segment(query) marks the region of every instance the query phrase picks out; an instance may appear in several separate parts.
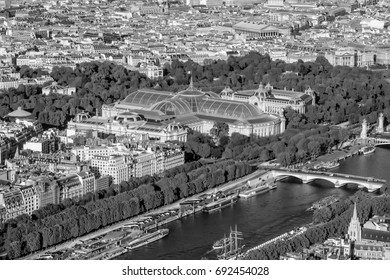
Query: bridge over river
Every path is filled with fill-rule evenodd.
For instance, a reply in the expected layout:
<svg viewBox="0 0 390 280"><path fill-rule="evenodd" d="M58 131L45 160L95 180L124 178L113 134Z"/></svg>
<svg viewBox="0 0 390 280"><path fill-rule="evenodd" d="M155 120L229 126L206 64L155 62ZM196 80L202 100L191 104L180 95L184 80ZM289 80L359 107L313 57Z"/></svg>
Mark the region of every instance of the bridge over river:
<svg viewBox="0 0 390 280"><path fill-rule="evenodd" d="M386 180L379 179L375 178L344 174L328 172L307 170L301 169L290 169L279 168L275 169L270 169L271 174L276 180L281 179L288 177L294 177L300 179L304 183L309 183L315 180L319 179L328 181L334 184L335 187L338 188L343 186L347 184L356 184L360 188L367 188L368 191L371 192L375 191L383 186L386 182Z"/></svg>
<svg viewBox="0 0 390 280"><path fill-rule="evenodd" d="M358 138L355 140L359 143L361 143L367 145L381 146L382 145L390 145L390 140L389 138L371 137L368 137L364 138Z"/></svg>

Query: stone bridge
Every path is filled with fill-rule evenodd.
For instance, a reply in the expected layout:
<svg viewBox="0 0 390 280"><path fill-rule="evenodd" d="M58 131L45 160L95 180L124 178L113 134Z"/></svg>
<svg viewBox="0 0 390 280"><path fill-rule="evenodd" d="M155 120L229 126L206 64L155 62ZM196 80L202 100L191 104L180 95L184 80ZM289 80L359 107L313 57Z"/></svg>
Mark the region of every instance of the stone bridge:
<svg viewBox="0 0 390 280"><path fill-rule="evenodd" d="M309 183L315 180L319 179L328 181L334 184L335 187L338 188L343 186L347 184L356 184L360 188L367 188L368 191L371 192L375 191L383 186L386 182L386 180L379 179L370 177L366 177L344 174L328 172L306 170L288 169L272 169L270 171L275 180L281 179L284 177L294 177L300 179L304 183Z"/></svg>
<svg viewBox="0 0 390 280"><path fill-rule="evenodd" d="M372 145L376 146L383 145L390 145L390 139L382 138L367 137L365 138L357 138L355 142L367 145Z"/></svg>

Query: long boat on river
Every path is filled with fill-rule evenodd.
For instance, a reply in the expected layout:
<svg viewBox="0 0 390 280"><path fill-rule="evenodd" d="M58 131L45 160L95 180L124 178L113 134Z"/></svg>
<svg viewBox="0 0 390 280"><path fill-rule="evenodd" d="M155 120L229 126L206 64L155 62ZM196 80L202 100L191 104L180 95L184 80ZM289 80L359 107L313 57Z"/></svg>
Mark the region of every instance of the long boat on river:
<svg viewBox="0 0 390 280"><path fill-rule="evenodd" d="M169 234L169 229L160 229L158 230L150 233L146 233L135 239L126 244L126 249L130 250L141 247L156 241L163 238Z"/></svg>
<svg viewBox="0 0 390 280"><path fill-rule="evenodd" d="M369 146L362 148L362 153L365 155L367 155L375 152L376 148L375 146Z"/></svg>
<svg viewBox="0 0 390 280"><path fill-rule="evenodd" d="M236 192L234 193L226 194L215 198L215 200L205 205L203 209L203 212L210 213L212 212L223 208L234 204L238 199L238 192Z"/></svg>
<svg viewBox="0 0 390 280"><path fill-rule="evenodd" d="M260 184L254 187L247 186L240 190L239 197L242 198L247 199L254 196L264 193L276 188L277 187L276 185L264 184Z"/></svg>

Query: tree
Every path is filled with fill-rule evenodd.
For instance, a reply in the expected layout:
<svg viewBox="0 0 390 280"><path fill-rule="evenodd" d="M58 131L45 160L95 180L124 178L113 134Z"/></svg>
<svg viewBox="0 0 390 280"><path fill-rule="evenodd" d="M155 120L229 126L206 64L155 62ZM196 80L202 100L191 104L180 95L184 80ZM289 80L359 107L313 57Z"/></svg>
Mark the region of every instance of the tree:
<svg viewBox="0 0 390 280"><path fill-rule="evenodd" d="M22 256L22 243L19 241L15 241L10 244L8 250L8 256L10 259L14 259L18 258Z"/></svg>
<svg viewBox="0 0 390 280"><path fill-rule="evenodd" d="M320 155L321 151L321 146L319 142L315 140L308 142L308 150L312 157L312 158L316 158Z"/></svg>
<svg viewBox="0 0 390 280"><path fill-rule="evenodd" d="M225 123L221 122L214 122L214 126L213 127L210 131L211 136L218 139L218 140L222 138L220 137L225 137L229 135L229 125Z"/></svg>
<svg viewBox="0 0 390 280"><path fill-rule="evenodd" d="M292 164L294 160L294 154L289 151L285 151L285 152L280 153L277 157L279 163L283 166L288 166Z"/></svg>
<svg viewBox="0 0 390 280"><path fill-rule="evenodd" d="M37 231L36 231L29 233L26 237L27 245L27 249L29 252L33 252L41 249L42 247L42 239L41 234Z"/></svg>
<svg viewBox="0 0 390 280"><path fill-rule="evenodd" d="M199 148L198 154L203 158L205 158L209 157L211 152L210 145L206 143L202 144L201 144Z"/></svg>

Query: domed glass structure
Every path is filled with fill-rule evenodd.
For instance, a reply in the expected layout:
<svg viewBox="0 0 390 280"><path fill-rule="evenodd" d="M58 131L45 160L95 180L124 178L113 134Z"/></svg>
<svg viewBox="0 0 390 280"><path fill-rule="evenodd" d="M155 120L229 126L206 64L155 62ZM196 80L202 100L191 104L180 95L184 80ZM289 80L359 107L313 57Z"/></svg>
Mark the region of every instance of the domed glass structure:
<svg viewBox="0 0 390 280"><path fill-rule="evenodd" d="M172 99L162 101L150 107L150 110L157 110L162 112L168 115L182 115L187 114L192 112L191 108L187 102L179 99L172 98Z"/></svg>
<svg viewBox="0 0 390 280"><path fill-rule="evenodd" d="M192 77L191 79L190 84L188 88L185 90L178 92L178 95L184 97L202 97L206 94L205 93L195 88L194 89Z"/></svg>
<svg viewBox="0 0 390 280"><path fill-rule="evenodd" d="M190 84L188 88L182 91L178 92L178 94L174 98L182 100L187 103L191 110L191 112L197 112L200 104L205 97L207 97L204 92L195 88L194 89L192 78L191 79Z"/></svg>
<svg viewBox="0 0 390 280"><path fill-rule="evenodd" d="M168 99L161 101L156 104L151 106L148 110L157 110L169 115L185 115L191 113L196 113L204 115L210 115L228 118L239 119L246 119L255 118L264 114L257 106L247 103L236 101L214 98L211 95L194 88L191 81L190 86L185 90L181 91L176 95Z"/></svg>

